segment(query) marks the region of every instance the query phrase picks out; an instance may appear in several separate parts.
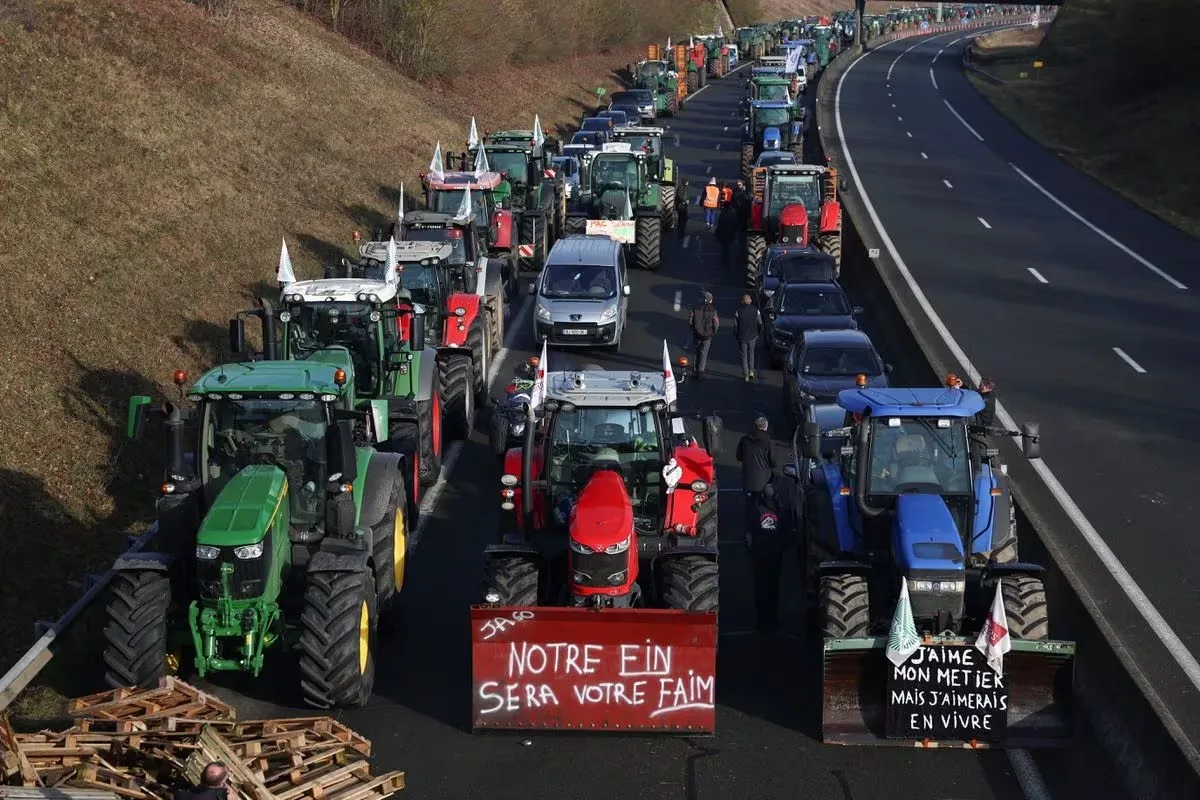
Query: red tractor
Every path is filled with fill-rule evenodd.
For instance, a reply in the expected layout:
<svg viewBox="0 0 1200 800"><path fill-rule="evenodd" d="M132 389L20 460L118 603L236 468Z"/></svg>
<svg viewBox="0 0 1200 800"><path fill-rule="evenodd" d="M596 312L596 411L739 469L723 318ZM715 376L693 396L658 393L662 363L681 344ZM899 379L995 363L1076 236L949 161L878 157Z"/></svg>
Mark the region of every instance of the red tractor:
<svg viewBox="0 0 1200 800"><path fill-rule="evenodd" d="M623 644L621 658L641 647L681 653L693 675L714 675L718 602L716 457L720 450L721 420L716 416L702 416L704 445L685 434L684 421L677 411L675 382L664 347L663 374L605 370L591 365L579 371L547 372L544 348L528 410L523 445L506 452L500 490L502 541L485 549L482 604L472 610L476 727L541 728L678 729L682 717L658 718L648 711L627 710L626 724L583 702L586 692L561 699L547 714L538 713L542 706L518 703L520 713L492 716L493 694L511 683L514 652L552 645L595 653L600 662L605 648ZM704 713L688 719L686 730L712 730L711 696L687 706ZM704 689L693 683L684 692Z"/></svg>
<svg viewBox="0 0 1200 800"><path fill-rule="evenodd" d="M771 244L806 246L813 240L818 249L834 257L839 271L841 252L841 213L838 191L844 188L844 180L839 179L835 168L817 165L799 164L755 168L752 173L753 200L746 239L745 286L751 289L758 287L764 254Z"/></svg>
<svg viewBox="0 0 1200 800"><path fill-rule="evenodd" d="M505 183L501 175L494 172L481 172L445 171L440 173L422 172L420 176L425 190L425 199L428 210L460 217L468 191L472 209L471 219L486 243L489 255L495 258L508 259L515 265L518 260L518 240L515 235L513 210L499 207L495 196Z"/></svg>

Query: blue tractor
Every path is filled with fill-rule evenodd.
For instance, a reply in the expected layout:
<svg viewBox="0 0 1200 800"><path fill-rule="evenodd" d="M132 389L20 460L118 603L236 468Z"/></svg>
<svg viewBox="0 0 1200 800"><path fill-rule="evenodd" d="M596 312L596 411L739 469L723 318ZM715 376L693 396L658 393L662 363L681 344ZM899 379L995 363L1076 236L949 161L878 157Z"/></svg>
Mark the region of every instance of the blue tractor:
<svg viewBox="0 0 1200 800"><path fill-rule="evenodd" d="M803 123L793 112L793 103L780 100L756 100L749 103L742 132L741 171L744 180L749 184L756 159L764 151L791 150L799 164L804 162L803 140Z"/></svg>
<svg viewBox="0 0 1200 800"><path fill-rule="evenodd" d="M805 493L803 560L808 607L824 637L824 695L822 729L826 741L851 744L882 740L891 700L885 655L893 614L904 581L916 634L930 647L962 647L975 642L1000 587L1012 648L1005 660L1008 694L1007 741L1025 746L1060 744L1068 735L1070 685L1075 643L1051 641L1042 566L1019 561L1014 511L1007 472L988 436L1019 435L1026 459L1039 458L1038 426L1028 423L1021 432L980 427L973 420L986 406L977 391L942 388L859 388L840 391L836 404L811 406L797 432L797 474Z"/></svg>

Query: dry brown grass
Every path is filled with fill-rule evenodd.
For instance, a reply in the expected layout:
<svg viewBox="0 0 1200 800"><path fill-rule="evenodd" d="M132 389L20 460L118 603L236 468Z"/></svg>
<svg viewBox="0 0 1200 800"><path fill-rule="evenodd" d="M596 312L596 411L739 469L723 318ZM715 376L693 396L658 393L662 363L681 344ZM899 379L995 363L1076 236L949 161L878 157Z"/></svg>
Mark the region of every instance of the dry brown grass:
<svg viewBox="0 0 1200 800"><path fill-rule="evenodd" d="M402 76L382 61L280 0L240 0L230 19L208 16L198 6L174 0L59 0L40 5L37 29L0 28L0 241L6 290L0 296L0 641L0 662L29 644L33 619L54 617L77 595L84 572L103 566L124 543L124 532L149 522L158 475L156 444L124 445L125 402L132 393L162 393L177 367L195 373L226 357L225 328L230 315L270 289L281 236L286 236L302 277L349 241L352 228L369 229L395 208L397 186L427 165L435 140L461 148L471 114L481 127L531 123L535 110L547 126L575 119L597 85L615 86L611 71L644 51L642 45L520 69L509 65L424 86Z"/></svg>
<svg viewBox="0 0 1200 800"><path fill-rule="evenodd" d="M852 7L846 0L759 0L759 18L765 20L793 19L811 15L829 15L836 11ZM868 0L866 7L866 14L884 14L891 8L896 7L896 3Z"/></svg>
<svg viewBox="0 0 1200 800"><path fill-rule="evenodd" d="M972 43L976 50L982 53L1016 47L1025 48L1036 48L1043 40L1046 34L1046 27L1037 28L1018 28L999 31L995 33L975 38Z"/></svg>
<svg viewBox="0 0 1200 800"><path fill-rule="evenodd" d="M973 77L974 84L1000 110L1031 136L1082 170L1193 236L1200 237L1200 152L1196 148L1196 125L1200 115L1200 86L1194 77L1200 70L1200 49L1195 46L1196 31L1200 29L1200 5L1188 0L1158 0L1152 4L1136 0L1075 0L1064 6L1040 43L1010 44L980 54L1002 60L981 66L1009 83L998 88ZM1045 64L1039 72L1030 65L1035 57Z"/></svg>

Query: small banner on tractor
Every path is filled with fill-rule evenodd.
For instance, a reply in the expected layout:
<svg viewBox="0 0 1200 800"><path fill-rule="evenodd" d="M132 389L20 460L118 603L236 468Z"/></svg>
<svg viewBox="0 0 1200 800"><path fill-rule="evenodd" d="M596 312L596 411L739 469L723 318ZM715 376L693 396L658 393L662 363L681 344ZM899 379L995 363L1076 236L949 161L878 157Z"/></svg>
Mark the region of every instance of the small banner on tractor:
<svg viewBox="0 0 1200 800"><path fill-rule="evenodd" d="M523 608L474 606L471 611L474 729L529 729L706 734L715 733L715 684L717 633L717 613L648 609L630 610L545 607Z"/></svg>
<svg viewBox="0 0 1200 800"><path fill-rule="evenodd" d="M586 224L586 233L590 235L606 235L623 244L630 245L636 243L636 224L634 220L588 220Z"/></svg>

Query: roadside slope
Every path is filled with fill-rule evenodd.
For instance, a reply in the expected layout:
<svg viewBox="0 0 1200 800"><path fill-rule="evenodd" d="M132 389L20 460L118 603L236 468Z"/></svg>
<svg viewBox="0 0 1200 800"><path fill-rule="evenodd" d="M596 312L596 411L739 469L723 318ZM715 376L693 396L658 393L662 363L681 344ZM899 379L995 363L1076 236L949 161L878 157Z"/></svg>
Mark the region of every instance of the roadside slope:
<svg viewBox="0 0 1200 800"><path fill-rule="evenodd" d="M1024 50L1007 47L993 66L985 62L986 47L979 52L978 66L1010 82L996 87L972 76L973 84L1000 110L1029 136L1079 168L1189 234L1200 237L1200 196L1194 188L1200 180L1200 156L1195 147L1196 109L1200 107L1200 85L1194 77L1200 69L1200 49L1195 48L1195 33L1200 27L1200 5L1188 0L1160 0L1151 4L1134 0L1072 0L1064 4L1042 43ZM1019 78L1019 71L1033 72L1029 64L1035 56L1045 64L1037 80Z"/></svg>
<svg viewBox="0 0 1200 800"><path fill-rule="evenodd" d="M127 445L123 439L125 401L133 393L163 395L176 368L195 373L226 357L227 318L272 288L280 238L285 235L301 277L348 245L353 228L370 230L394 212L401 180L413 191L436 141L461 149L471 114L482 127L531 123L536 110L547 128L576 118L597 85L616 86L612 71L644 52L644 43L521 69L499 66L486 72L420 85L310 17L277 0L241 3L230 19L207 18L195 5L175 0L65 0L40 6L33 33L9 26L0 30L0 241L6 287L0 302L0 494L0 662L30 643L32 619L52 617L78 595L83 573L105 563L123 543L122 531L149 520L158 479L156 441Z"/></svg>

